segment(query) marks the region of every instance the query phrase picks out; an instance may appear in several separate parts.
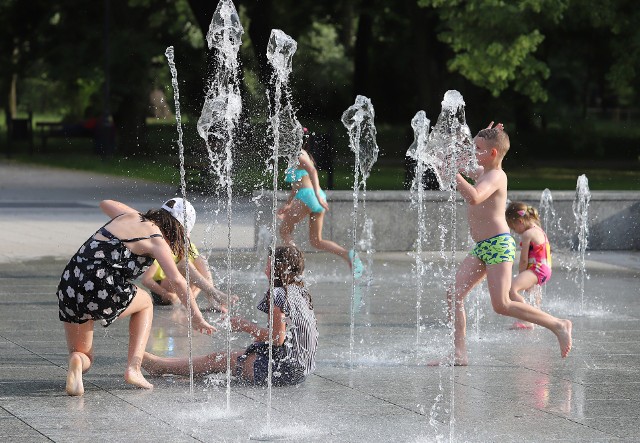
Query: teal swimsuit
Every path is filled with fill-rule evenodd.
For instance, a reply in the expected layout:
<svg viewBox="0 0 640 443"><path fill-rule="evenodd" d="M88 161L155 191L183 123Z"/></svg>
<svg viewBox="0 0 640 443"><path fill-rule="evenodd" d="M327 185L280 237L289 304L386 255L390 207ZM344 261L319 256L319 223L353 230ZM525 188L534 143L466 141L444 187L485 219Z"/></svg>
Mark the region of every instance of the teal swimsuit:
<svg viewBox="0 0 640 443"><path fill-rule="evenodd" d="M503 233L477 243L470 253L470 255L479 259L487 265L497 264L505 262L513 262L515 258L516 243L510 233Z"/></svg>
<svg viewBox="0 0 640 443"><path fill-rule="evenodd" d="M312 213L321 213L325 210L319 202L313 188L299 188L294 198L299 200L307 206L309 207ZM295 169L292 167L286 170L284 179L286 183L292 183L301 181L304 176L308 176L308 172L303 169ZM326 193L321 189L318 194L326 201Z"/></svg>

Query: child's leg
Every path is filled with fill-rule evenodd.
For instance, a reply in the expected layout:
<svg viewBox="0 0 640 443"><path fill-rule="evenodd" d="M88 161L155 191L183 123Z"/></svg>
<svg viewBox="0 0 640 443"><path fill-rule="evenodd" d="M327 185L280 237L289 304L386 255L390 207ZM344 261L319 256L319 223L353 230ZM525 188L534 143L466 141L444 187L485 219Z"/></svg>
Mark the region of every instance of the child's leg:
<svg viewBox="0 0 640 443"><path fill-rule="evenodd" d="M464 306L464 300L473 287L482 281L485 275L485 266L483 262L475 257L468 255L463 261L456 273L454 288L452 293L449 289L447 293L448 309L448 318L451 323L455 312L454 335L454 365L464 366L468 364L467 350L466 345L466 314ZM427 363L430 366L437 366L450 363L447 361L438 360Z"/></svg>
<svg viewBox="0 0 640 443"><path fill-rule="evenodd" d="M291 207L280 217L282 221L280 225L279 230L282 240L285 245L294 245L293 238L293 232L296 224L305 219L310 212L310 209L303 203L299 200L295 199L292 202Z"/></svg>
<svg viewBox="0 0 640 443"><path fill-rule="evenodd" d="M120 317L125 317L130 316L129 329L129 340L128 363L125 373L125 380L129 383L142 388L150 389L154 386L146 380L141 372L141 365L144 353L150 333L153 317L153 305L150 298L144 290L138 288L138 292L130 304Z"/></svg>
<svg viewBox="0 0 640 443"><path fill-rule="evenodd" d="M339 256L345 260L351 267L351 264L347 250L336 243L332 241L323 239L322 236L323 223L325 212L320 212L318 213L311 213L309 223L309 238L310 242L313 247Z"/></svg>
<svg viewBox="0 0 640 443"><path fill-rule="evenodd" d="M190 371L188 358L167 358L159 357L151 353L145 352L142 367L149 373L153 375L171 374L178 375L189 375ZM227 371L227 353L212 353L210 354L193 357L192 362L194 375L206 375L210 373ZM235 367L237 358L244 353L241 351L235 351L231 353L231 366Z"/></svg>
<svg viewBox="0 0 640 443"><path fill-rule="evenodd" d="M492 303L495 312L499 314L509 316L540 325L552 331L557 337L559 342L562 357L566 357L571 349L572 343L571 333L572 327L571 321L564 319L559 319L525 303L513 302L509 297L509 292L511 284L511 274L512 262L504 262L499 264L487 265L487 272L488 285Z"/></svg>
<svg viewBox="0 0 640 443"><path fill-rule="evenodd" d="M533 271L525 270L517 275L512 281L509 296L510 300L516 302L527 303L526 299L521 295L520 291L529 289L537 283L537 277ZM510 329L521 330L529 330L534 328L533 324L529 322L523 322L515 321Z"/></svg>
<svg viewBox="0 0 640 443"><path fill-rule="evenodd" d="M92 346L93 338L93 330L94 322L91 320L81 324L71 323L64 322L65 334L69 352L68 371L66 385L66 391L68 395L76 396L84 393L82 374L90 368L93 358L93 350Z"/></svg>
<svg viewBox="0 0 640 443"><path fill-rule="evenodd" d="M466 343L466 314L464 304L464 300L471 290L475 286L482 281L486 274L486 267L482 261L475 257L468 255L464 259L457 272L455 281L454 294L449 294L448 298L450 317L455 311L454 336L454 344L455 348L454 365L467 365L468 361Z"/></svg>
<svg viewBox="0 0 640 443"><path fill-rule="evenodd" d="M510 287L509 296L512 301L527 303L525 299L520 293L521 291L529 289L538 283L538 279L534 272L530 270L525 270L517 275L513 280Z"/></svg>

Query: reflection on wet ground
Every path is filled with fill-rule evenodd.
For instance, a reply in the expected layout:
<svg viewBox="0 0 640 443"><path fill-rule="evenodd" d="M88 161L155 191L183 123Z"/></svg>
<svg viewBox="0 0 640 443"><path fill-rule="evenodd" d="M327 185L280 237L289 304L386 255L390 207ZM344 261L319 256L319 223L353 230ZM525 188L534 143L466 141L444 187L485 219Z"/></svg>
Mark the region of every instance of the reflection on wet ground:
<svg viewBox="0 0 640 443"><path fill-rule="evenodd" d="M128 334L126 320L95 331L96 364L85 377L85 396L77 399L64 395L67 351L53 293L64 262L46 259L28 263L3 265L0 271L0 334L2 349L0 360L0 438L4 441L86 441L89 437L100 440L237 441L268 438L295 441L599 441L640 439L637 425L640 396L640 339L639 268L623 266L637 261L637 253L621 265L604 252L587 263L590 278L586 282L584 312L580 312L580 295L569 274L558 264L541 304L555 316L570 318L574 323L574 348L568 358L561 360L555 336L540 327L530 331L509 331L512 320L493 314L485 288L471 294L467 304L470 367L430 368L424 362L444 356L451 348L451 338L444 324L444 287L437 277L438 262L424 280L420 331L416 327L416 287L412 272L413 258L406 254L375 254L372 284L362 288L356 308L353 355L349 356L351 286L345 265L324 254L307 254L307 282L311 289L321 334L316 372L299 386L272 390L271 429L265 429L267 390L233 385L228 410L224 375L195 380L193 397L189 393L189 378L169 376L149 378L156 385L152 393L133 389L122 381ZM245 253L233 255L232 290L242 296L236 312L263 323L265 317L254 308L268 285L255 254ZM184 312L168 307L156 307L152 332L147 349L162 356L187 356L188 344ZM226 349L224 331L212 337L193 334L194 354ZM223 253L209 259L219 278L225 277ZM250 342L248 336L234 335L231 348L242 348ZM213 322L219 319L218 314L207 314Z"/></svg>

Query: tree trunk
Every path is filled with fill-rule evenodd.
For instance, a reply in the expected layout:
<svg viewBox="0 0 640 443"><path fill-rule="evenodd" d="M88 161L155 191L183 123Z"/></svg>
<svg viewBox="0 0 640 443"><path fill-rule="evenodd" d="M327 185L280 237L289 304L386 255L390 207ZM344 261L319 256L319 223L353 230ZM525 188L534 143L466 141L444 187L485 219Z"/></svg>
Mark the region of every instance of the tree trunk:
<svg viewBox="0 0 640 443"><path fill-rule="evenodd" d="M131 94L124 97L122 102L113 115L115 128L118 142L117 147L117 151L122 155L126 156L139 154L140 155L146 155L149 153L148 146L148 134L146 122L147 103L148 99L146 94L141 95L137 94L133 95Z"/></svg>

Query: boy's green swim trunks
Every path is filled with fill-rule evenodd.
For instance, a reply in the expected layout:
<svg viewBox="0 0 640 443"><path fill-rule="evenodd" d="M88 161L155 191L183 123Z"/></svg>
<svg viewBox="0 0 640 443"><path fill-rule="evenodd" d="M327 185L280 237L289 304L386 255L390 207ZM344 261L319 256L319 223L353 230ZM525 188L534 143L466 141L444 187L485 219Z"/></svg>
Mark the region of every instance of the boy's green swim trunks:
<svg viewBox="0 0 640 443"><path fill-rule="evenodd" d="M515 258L516 243L510 233L503 233L477 243L469 254L481 260L487 265L497 264L505 262L513 262Z"/></svg>

